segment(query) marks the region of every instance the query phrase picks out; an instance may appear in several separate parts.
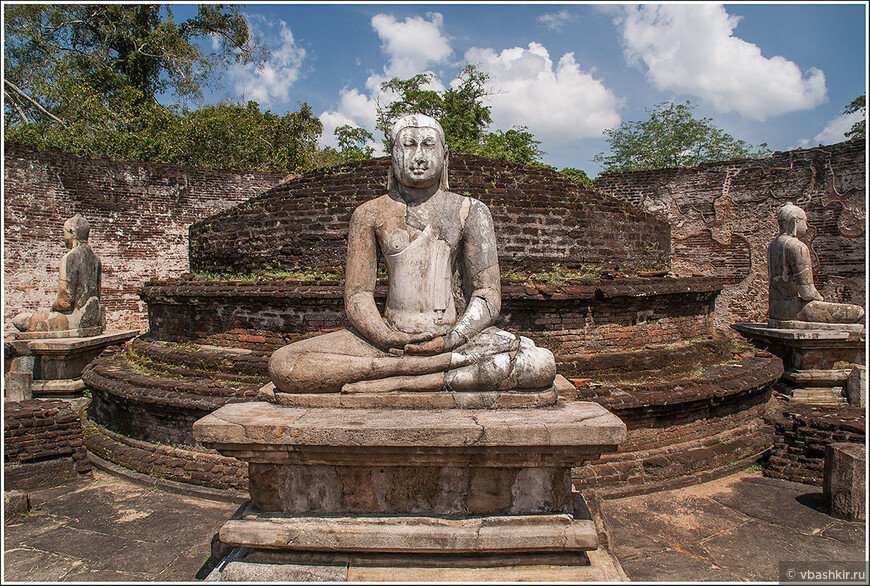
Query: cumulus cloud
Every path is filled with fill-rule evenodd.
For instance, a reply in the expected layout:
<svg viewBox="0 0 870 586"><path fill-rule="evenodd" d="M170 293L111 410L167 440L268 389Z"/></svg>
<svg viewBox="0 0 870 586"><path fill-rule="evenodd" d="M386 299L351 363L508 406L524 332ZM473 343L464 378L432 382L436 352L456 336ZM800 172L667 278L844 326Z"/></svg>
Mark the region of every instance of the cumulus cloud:
<svg viewBox="0 0 870 586"><path fill-rule="evenodd" d="M391 14L379 14L372 17L371 23L382 42L381 48L388 57L388 63L384 73L389 78L396 77L407 78L422 72L433 64L445 62L453 52L443 31L443 16L439 13L427 13L428 20L422 17L410 17L400 22Z"/></svg>
<svg viewBox="0 0 870 586"><path fill-rule="evenodd" d="M630 64L646 70L648 79L659 90L694 96L711 104L721 113L735 111L744 116L758 120L788 112L813 108L826 99L825 73L815 67L802 72L796 64L782 56L764 57L759 47L732 35L740 17L730 16L722 5L702 4L625 5L613 19L621 32L626 58Z"/></svg>
<svg viewBox="0 0 870 586"><path fill-rule="evenodd" d="M307 54L305 49L297 44L291 30L283 20L271 22L260 16L248 17L249 27L253 33L263 38L271 54L267 60L258 66L251 64L233 64L227 73L237 94L243 96L243 100L253 100L267 106L288 101L290 88L299 77L302 64Z"/></svg>
<svg viewBox="0 0 870 586"><path fill-rule="evenodd" d="M545 47L533 41L527 48L517 47L506 49L498 53L490 48L472 48L466 54L467 62L476 64L490 76L490 84L499 92L487 98L492 106L491 114L496 127L506 129L516 125L525 125L543 143L562 144L586 137L599 136L604 129L618 126L621 120L617 110L620 101L603 83L581 69L572 52L564 54L555 65Z"/></svg>
<svg viewBox="0 0 870 586"><path fill-rule="evenodd" d="M849 131L855 123L863 119L865 116L864 112L859 111L846 114L845 112L829 121L822 130L811 141L808 139L799 139L798 146L805 148L820 144L827 145L845 141L846 139L845 133Z"/></svg>
<svg viewBox="0 0 870 586"><path fill-rule="evenodd" d="M380 89L381 83L395 77L406 79L417 74L429 72L431 66L447 62L453 52L443 31L443 16L439 13L427 13L426 18L416 16L399 21L393 15L381 13L372 17L371 24L381 41L381 48L386 56L386 63L382 72L370 74L365 83L367 94L355 88L345 88L341 90L337 107L319 114L324 126L320 144L335 147L334 129L344 124L351 124L367 129L374 134L378 103L385 105L397 97ZM444 86L436 77L425 88L437 91L445 90ZM376 154L381 154L380 136L375 135Z"/></svg>
<svg viewBox="0 0 870 586"><path fill-rule="evenodd" d="M556 13L546 13L537 17L537 21L545 25L549 30L556 31L560 31L566 23L574 21L574 16L566 10L563 10Z"/></svg>

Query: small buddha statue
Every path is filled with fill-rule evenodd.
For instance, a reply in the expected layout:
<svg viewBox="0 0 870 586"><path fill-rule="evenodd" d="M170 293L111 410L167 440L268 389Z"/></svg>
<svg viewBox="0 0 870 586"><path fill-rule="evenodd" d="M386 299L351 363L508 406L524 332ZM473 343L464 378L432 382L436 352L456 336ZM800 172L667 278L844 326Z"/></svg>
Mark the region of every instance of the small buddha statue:
<svg viewBox="0 0 870 586"><path fill-rule="evenodd" d="M808 246L799 239L808 230L807 215L803 209L789 202L778 210L777 217L780 229L780 233L770 246L768 252L769 284L769 317L773 325L778 321L794 321L833 324L853 324L862 321L865 311L859 305L829 302L825 301L814 285L810 251Z"/></svg>
<svg viewBox="0 0 870 586"><path fill-rule="evenodd" d="M13 318L12 323L20 332L37 333L45 333L47 337L82 337L98 335L105 329L105 314L100 302L101 270L101 261L88 244L90 226L86 219L77 214L63 224L63 238L68 251L61 261L59 269L59 279L57 295L49 310L41 310L34 313L20 313Z"/></svg>

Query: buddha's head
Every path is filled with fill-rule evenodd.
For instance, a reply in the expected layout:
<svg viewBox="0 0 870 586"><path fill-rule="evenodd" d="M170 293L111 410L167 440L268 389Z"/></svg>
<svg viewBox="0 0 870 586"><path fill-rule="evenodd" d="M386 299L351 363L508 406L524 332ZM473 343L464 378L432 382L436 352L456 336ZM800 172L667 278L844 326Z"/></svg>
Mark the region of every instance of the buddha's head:
<svg viewBox="0 0 870 586"><path fill-rule="evenodd" d="M392 159L388 182L388 189L395 188L395 181L410 188L424 188L437 185L444 190L448 189L447 176L447 148L444 132L440 124L432 117L420 114L409 114L398 119L392 126L389 137Z"/></svg>
<svg viewBox="0 0 870 586"><path fill-rule="evenodd" d="M781 234L785 234L797 237L803 236L808 231L807 216L804 210L790 202L788 202L777 211L777 218Z"/></svg>
<svg viewBox="0 0 870 586"><path fill-rule="evenodd" d="M86 219L80 215L77 214L65 222L63 228L63 235L65 244L70 250L81 243L87 243L89 236L90 225Z"/></svg>

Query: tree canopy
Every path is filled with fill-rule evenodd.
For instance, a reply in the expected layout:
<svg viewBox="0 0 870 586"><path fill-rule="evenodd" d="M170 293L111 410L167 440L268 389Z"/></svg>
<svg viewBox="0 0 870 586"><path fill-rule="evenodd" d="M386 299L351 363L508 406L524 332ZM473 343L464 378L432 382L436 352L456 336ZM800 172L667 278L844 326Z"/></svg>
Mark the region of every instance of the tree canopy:
<svg viewBox="0 0 870 586"><path fill-rule="evenodd" d="M693 105L688 101L682 104L663 102L645 110L649 116L648 120L623 122L618 128L603 131L610 146L610 154L600 153L593 158L601 163L605 172L618 171L633 171L658 168L695 166L703 162L711 162L739 158L760 158L771 154L766 143L762 143L756 148L742 140L738 140L714 125L710 118L695 119L692 115Z"/></svg>
<svg viewBox="0 0 870 586"><path fill-rule="evenodd" d="M866 138L866 107L865 103L866 97L866 93L856 98L845 107L844 113L847 114L859 112L863 115L862 119L854 123L850 129L850 130L845 133L846 138L858 138L862 139Z"/></svg>
<svg viewBox="0 0 870 586"><path fill-rule="evenodd" d="M243 104L224 103L191 109L177 105L163 106L157 98L198 99L205 89L218 83L222 67L235 62L256 62L266 54L256 46L238 6L200 5L196 17L175 23L170 7L157 5L36 5L5 5L6 67L4 120L7 139L43 149L59 149L85 156L264 171L306 171L315 161L316 142L323 126L304 102L297 111L281 115L261 110L256 101ZM208 39L212 52L204 52L197 40Z"/></svg>
<svg viewBox="0 0 870 586"><path fill-rule="evenodd" d="M445 132L448 148L452 152L474 154L502 160L528 164L539 164L540 157L544 154L538 147L539 143L525 126L517 126L506 131L499 130L492 132L485 131L492 122L489 106L482 101L490 92L487 88L488 75L469 63L464 67L458 76L459 84L442 92L423 88L435 78L433 73L418 74L408 79L394 78L381 84L382 91L398 93L398 98L388 104L378 107L377 128L386 134L394 120L404 114L417 112L428 115L438 120Z"/></svg>

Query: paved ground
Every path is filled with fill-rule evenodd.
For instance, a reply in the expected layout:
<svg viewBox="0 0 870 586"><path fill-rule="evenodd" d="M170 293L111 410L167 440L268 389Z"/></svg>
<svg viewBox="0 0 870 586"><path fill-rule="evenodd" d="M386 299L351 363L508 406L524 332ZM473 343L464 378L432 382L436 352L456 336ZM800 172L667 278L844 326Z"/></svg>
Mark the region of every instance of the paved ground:
<svg viewBox="0 0 870 586"><path fill-rule="evenodd" d="M866 560L864 523L838 521L820 511L820 488L744 473L694 487L602 502L602 513L610 526L614 552L629 579L643 581L777 581L779 560ZM209 555L211 537L239 505L184 496L143 487L96 470L92 479L69 486L30 492L32 510L26 517L12 520L4 526L4 580L9 581L193 581Z"/></svg>
<svg viewBox="0 0 870 586"><path fill-rule="evenodd" d="M716 481L681 489L602 502L602 513L610 526L613 544L612 549L627 576L634 581L780 581L779 561L866 561L865 539L866 524L838 520L822 512L821 488L782 480L766 478L757 473L742 472Z"/></svg>

